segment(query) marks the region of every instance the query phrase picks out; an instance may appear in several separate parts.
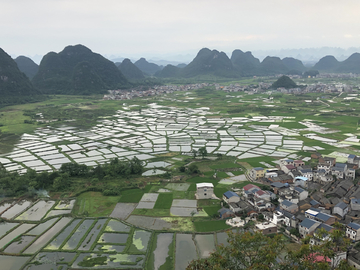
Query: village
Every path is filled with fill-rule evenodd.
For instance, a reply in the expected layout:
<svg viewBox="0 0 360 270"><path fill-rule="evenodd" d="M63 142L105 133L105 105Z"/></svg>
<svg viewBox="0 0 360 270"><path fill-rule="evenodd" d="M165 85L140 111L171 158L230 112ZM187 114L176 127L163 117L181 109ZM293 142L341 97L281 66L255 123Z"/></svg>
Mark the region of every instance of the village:
<svg viewBox="0 0 360 270"><path fill-rule="evenodd" d="M315 151L310 157L318 162L317 166L313 168L302 160L282 159L276 168L268 168L256 167L251 169L245 176L254 184L247 184L243 188L225 192L222 198L224 207L218 211L220 218L225 219L227 224L233 227L244 227L251 222L254 231L260 231L264 234L284 233L296 241L311 235L311 244L319 244L326 238L318 232L323 229L330 233L336 229L336 223L340 223L351 243L358 243L360 239L360 187L355 180L355 174L360 165L360 157L353 155L348 156L347 162L343 163L337 162L336 158L323 156ZM354 248L348 251L339 251L331 263L336 266L343 259L347 259L350 265L359 268L360 264L360 252ZM198 199L214 198L213 183L198 183L196 195Z"/></svg>
<svg viewBox="0 0 360 270"><path fill-rule="evenodd" d="M173 93L179 91L191 91L201 89L205 87L215 87L216 90L221 90L227 92L247 92L250 94L268 91L272 87L272 83L260 82L256 84L242 85L237 83L228 85L224 85L217 83L201 83L181 85L156 85L146 90L134 88L135 89L119 90L108 90L109 94L104 95L103 100L126 100L141 97L147 97ZM338 82L336 83L314 83L289 89L281 88L276 89L275 92L289 94L317 93L340 93L345 92L350 94L353 90L353 86ZM320 77L323 78L334 78L329 73L327 77ZM300 76L294 75L290 78L300 78ZM337 75L337 78L345 78ZM281 76L280 74L275 77Z"/></svg>

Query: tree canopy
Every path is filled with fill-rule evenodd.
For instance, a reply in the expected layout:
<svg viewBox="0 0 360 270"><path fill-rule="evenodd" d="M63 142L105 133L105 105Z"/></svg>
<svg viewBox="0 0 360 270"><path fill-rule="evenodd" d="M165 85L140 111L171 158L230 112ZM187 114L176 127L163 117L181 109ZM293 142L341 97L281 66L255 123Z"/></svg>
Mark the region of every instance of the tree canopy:
<svg viewBox="0 0 360 270"><path fill-rule="evenodd" d="M349 242L339 224L336 224L336 228L331 232L327 232L324 228L320 229L312 236L308 236L302 240L301 248L297 250L291 249L286 247L286 242L281 234L270 237L264 235L260 232L247 232L235 233L231 231L228 234L228 245L219 245L216 251L211 254L209 258L194 260L188 265L187 270L204 270L211 269L218 270L222 269L231 270L249 269L254 270L265 270L269 269L282 270L310 270L321 269L328 270L332 269L345 270L352 269L342 255L346 252Z"/></svg>

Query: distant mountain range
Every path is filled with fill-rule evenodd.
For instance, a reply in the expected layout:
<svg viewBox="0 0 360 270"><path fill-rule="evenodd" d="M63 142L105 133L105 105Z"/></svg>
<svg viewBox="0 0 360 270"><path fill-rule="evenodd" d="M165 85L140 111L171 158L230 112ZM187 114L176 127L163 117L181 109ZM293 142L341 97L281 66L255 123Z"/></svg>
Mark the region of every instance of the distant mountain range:
<svg viewBox="0 0 360 270"><path fill-rule="evenodd" d="M99 54L93 52L88 48L82 45L68 46L58 53L50 52L44 56L39 66L28 57L20 56L14 60L0 48L0 94L2 98L0 103L8 102L12 97L16 97L20 100L30 100L34 97L42 94L99 94L111 89L127 88L140 85L146 81L146 76L165 78L204 78L208 79L215 78L237 78L249 76L258 76L282 74L301 74L308 72L314 75L318 72L353 73L360 73L360 53L354 53L344 61L339 61L333 56L329 55L322 58L311 68L306 68L301 61L292 57L281 58L272 56L267 56L261 61L250 52L244 52L240 50L234 50L230 58L223 52L206 48L201 49L196 56L188 65L184 64L160 66L141 58L133 63L128 59L123 59L121 63L115 64Z"/></svg>
<svg viewBox="0 0 360 270"><path fill-rule="evenodd" d="M309 70L314 69L324 72L347 73L360 73L360 53L355 53L345 60L341 62L337 61L334 56L327 56L323 58L311 68L307 68L300 60L291 57L287 57L280 59L279 57L267 56L262 62L253 56L251 52L243 52L240 50L233 50L230 60L224 52L212 51L204 47L197 55L192 62L183 68L180 68L169 65L162 70L157 72L155 76L166 78L175 77L179 77L184 78L201 76L206 75L211 75L221 77L236 78L250 76L264 76L280 74L296 74L300 75Z"/></svg>

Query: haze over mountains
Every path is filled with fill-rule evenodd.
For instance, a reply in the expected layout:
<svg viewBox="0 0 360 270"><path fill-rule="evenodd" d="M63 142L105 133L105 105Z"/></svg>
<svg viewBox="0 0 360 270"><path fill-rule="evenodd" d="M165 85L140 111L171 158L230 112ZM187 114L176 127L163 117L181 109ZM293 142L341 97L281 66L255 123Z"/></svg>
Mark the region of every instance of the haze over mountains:
<svg viewBox="0 0 360 270"><path fill-rule="evenodd" d="M14 60L1 49L0 54L0 94L3 98L16 96L21 97L33 97L42 94L101 94L110 89L125 89L131 87L135 84L140 85L146 77L173 78L195 78L200 80L204 78L208 79L225 78L233 79L250 76L265 76L281 74L302 74L309 70L301 61L292 57L281 58L273 56L267 56L261 61L250 52L244 52L238 49L233 51L230 58L224 52L202 48L188 65L182 64L177 66L169 64L164 67L148 61L143 57L133 63L129 59L125 59L117 65L99 54L93 52L88 48L82 45L74 46L68 46L58 53L50 52L44 56L39 66L27 57L19 56ZM354 53L343 61L339 61L333 56L329 55L322 58L311 68L321 72L336 73L360 73L360 53Z"/></svg>

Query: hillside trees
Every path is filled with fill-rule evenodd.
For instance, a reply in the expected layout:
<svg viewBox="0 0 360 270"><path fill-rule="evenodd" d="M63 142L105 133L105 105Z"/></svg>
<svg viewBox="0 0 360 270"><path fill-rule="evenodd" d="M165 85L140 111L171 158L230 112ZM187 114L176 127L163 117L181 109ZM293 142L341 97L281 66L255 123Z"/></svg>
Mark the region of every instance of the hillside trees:
<svg viewBox="0 0 360 270"><path fill-rule="evenodd" d="M252 233L248 232L237 233L229 232L228 246L219 245L217 250L206 259L200 259L192 261L188 266L187 270L223 269L234 270L242 269L263 270L269 269L282 270L305 270L320 269L329 270L331 269L344 270L352 269L344 259L349 242L345 235L344 231L339 224L335 224L336 229L329 233L323 228L316 231L315 236L307 236L302 242L301 248L297 250L291 249L287 249L283 237L279 234L271 238L259 232ZM317 244L313 244L311 240L316 240Z"/></svg>

